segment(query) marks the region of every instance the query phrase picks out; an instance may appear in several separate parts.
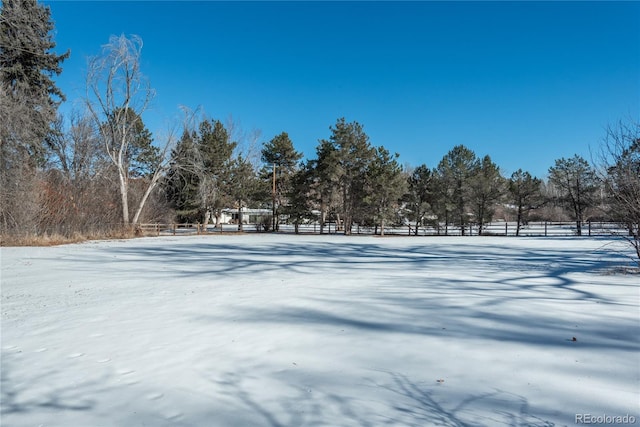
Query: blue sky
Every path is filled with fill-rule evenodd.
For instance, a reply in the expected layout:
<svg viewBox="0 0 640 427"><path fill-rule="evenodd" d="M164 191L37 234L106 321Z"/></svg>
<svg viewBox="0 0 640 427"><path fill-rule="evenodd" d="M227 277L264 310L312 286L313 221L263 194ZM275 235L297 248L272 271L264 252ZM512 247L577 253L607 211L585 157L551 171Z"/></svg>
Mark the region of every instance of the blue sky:
<svg viewBox="0 0 640 427"><path fill-rule="evenodd" d="M296 148L312 159L319 139L330 137L329 127L340 117L361 123L373 143L399 153L402 164L435 166L452 147L462 143L481 156L489 154L507 177L520 167L542 178L558 158L579 154L587 158L602 138L606 126L624 118L640 119L640 2L289 2L61 1L46 1L56 25L57 51L72 50L57 83L69 98L62 110L67 112L83 94L87 56L97 55L111 35L135 34L143 38L142 70L158 93L144 119L154 134L181 120L179 105L202 109L208 116L225 121L230 118L247 133L260 129L263 142L284 131L288 132Z"/></svg>

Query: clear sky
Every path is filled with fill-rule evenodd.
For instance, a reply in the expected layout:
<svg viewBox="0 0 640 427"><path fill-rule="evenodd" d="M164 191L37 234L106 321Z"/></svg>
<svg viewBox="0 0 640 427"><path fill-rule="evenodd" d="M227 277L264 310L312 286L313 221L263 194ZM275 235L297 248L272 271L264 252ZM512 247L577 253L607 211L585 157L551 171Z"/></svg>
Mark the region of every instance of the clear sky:
<svg viewBox="0 0 640 427"><path fill-rule="evenodd" d="M72 50L57 83L70 99L62 111L67 111L83 95L87 56L98 54L111 35L134 34L143 38L142 70L158 93L144 120L154 134L164 130L169 122L181 122L180 105L202 109L208 116L225 121L230 117L246 132L259 129L265 142L283 131L288 132L296 148L312 159L319 139L330 137L330 127L341 117L361 123L374 144L399 153L402 164L435 166L454 145L464 144L481 156L489 154L507 177L519 167L543 178L557 158L579 154L587 158L603 137L605 127L623 118L640 119L640 2L232 2L70 1L48 0L56 26L57 51Z"/></svg>

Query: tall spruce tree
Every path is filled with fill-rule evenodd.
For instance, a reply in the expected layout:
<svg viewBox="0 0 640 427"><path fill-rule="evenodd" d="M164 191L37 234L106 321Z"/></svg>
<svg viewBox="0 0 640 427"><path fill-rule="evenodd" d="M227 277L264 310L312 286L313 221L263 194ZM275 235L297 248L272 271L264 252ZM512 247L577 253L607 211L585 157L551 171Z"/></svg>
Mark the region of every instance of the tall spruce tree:
<svg viewBox="0 0 640 427"><path fill-rule="evenodd" d="M68 51L60 56L53 51L56 45L53 38L54 23L51 18L50 9L34 0L3 0L0 10L0 226L3 233L15 233L21 228L34 230L38 220L37 215L40 191L37 185L35 167L44 162L58 106L65 98L62 92L55 84L53 78L62 72L61 63L70 56Z"/></svg>
<svg viewBox="0 0 640 427"><path fill-rule="evenodd" d="M56 45L53 39L54 24L51 18L50 9L34 0L3 0L0 12L0 82L5 98L1 107L9 120L3 120L2 145L11 142L21 149L26 150L37 159L41 159L46 149L45 141L56 118L57 107L66 97L55 84L53 77L59 75L62 70L61 63L71 55L69 51L61 55L52 52Z"/></svg>
<svg viewBox="0 0 640 427"><path fill-rule="evenodd" d="M198 222L203 213L199 191L200 182L202 174L202 161L196 145L197 135L193 132L185 131L172 152L169 168L163 184L169 204L175 211L178 222L185 223Z"/></svg>

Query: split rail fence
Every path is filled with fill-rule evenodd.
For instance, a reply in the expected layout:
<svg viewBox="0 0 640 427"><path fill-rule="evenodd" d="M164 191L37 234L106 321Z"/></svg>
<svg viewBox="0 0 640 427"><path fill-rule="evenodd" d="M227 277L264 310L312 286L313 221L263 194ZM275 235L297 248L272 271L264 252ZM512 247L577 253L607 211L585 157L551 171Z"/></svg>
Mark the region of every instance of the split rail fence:
<svg viewBox="0 0 640 427"><path fill-rule="evenodd" d="M494 222L482 225L482 235L489 236L578 236L578 227L576 222L561 222L541 221L521 225L518 233L516 222ZM148 223L136 225L141 235L195 235L229 233L239 233L237 224L225 224L221 227L193 223L187 224ZM384 235L435 236L457 236L464 235L475 236L480 234L480 227L476 224L467 224L463 233L461 227L451 225L447 227L443 224L439 226L429 226L419 227L417 234L414 225L408 225L400 227L385 227ZM610 222L601 222L589 221L582 223L581 230L582 236L595 236L628 235L630 231L625 224ZM381 235L379 228L354 225L352 229L352 234L359 235ZM301 224L298 229L300 234L320 234L320 224ZM343 234L342 230L333 223L327 223L323 229L323 234ZM278 228L278 233L294 234L295 230L294 225L280 224ZM260 232L260 227L246 223L242 232Z"/></svg>

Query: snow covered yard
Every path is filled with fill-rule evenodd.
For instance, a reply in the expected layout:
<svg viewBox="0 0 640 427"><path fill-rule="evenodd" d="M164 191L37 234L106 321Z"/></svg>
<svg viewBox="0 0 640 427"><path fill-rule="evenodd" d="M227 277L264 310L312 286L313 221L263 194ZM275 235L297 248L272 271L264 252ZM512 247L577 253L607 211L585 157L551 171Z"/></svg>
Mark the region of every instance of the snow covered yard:
<svg viewBox="0 0 640 427"><path fill-rule="evenodd" d="M612 273L629 264L627 247L600 238L390 237L301 236L256 234L153 238L41 248L1 248L2 343L1 426L497 426L575 425L575 414L634 416L640 424L640 275Z"/></svg>

